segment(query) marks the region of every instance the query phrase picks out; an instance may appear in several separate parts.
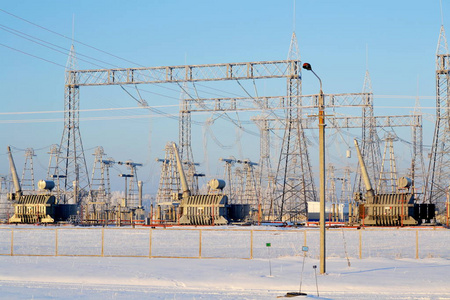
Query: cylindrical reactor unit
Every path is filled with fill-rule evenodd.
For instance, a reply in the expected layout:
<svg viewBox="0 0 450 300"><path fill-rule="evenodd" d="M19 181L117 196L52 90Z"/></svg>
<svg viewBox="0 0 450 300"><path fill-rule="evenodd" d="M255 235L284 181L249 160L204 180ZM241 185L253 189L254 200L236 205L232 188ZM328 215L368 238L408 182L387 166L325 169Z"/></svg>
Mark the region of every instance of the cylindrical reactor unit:
<svg viewBox="0 0 450 300"><path fill-rule="evenodd" d="M397 185L399 189L406 189L412 186L412 180L410 178L406 177L400 177L397 181Z"/></svg>
<svg viewBox="0 0 450 300"><path fill-rule="evenodd" d="M55 185L54 181L46 180L42 180L38 181L38 188L42 190L47 190L51 191L55 186Z"/></svg>
<svg viewBox="0 0 450 300"><path fill-rule="evenodd" d="M222 190L226 185L226 182L224 180L218 179L211 179L208 184L211 189L218 189Z"/></svg>

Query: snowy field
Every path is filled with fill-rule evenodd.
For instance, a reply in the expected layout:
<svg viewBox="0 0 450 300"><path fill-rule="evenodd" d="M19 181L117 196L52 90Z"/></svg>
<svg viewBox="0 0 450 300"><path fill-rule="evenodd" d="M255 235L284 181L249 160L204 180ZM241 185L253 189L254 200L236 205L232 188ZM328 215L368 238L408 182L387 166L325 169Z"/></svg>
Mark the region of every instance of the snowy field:
<svg viewBox="0 0 450 300"><path fill-rule="evenodd" d="M318 229L300 229L267 230L263 227L252 227L236 230L219 231L210 229L166 230L133 229L129 228L113 229L88 228L84 229L60 228L55 238L55 228L36 229L1 226L0 231L0 273L0 299L245 299L275 299L288 293L298 291L302 280L301 290L311 298L328 299L450 299L450 231L429 229L349 230L327 230L327 275L317 275L317 285L313 265L318 265ZM309 248L306 257L302 276L303 253L301 248L305 241ZM102 249L105 257L65 256L58 255L101 255ZM198 257L200 253L201 258L160 258L155 256ZM135 255L144 257L111 257L107 255ZM11 248L11 228L14 240ZM30 254L51 256L26 256ZM14 256L9 255L12 247ZM56 247L58 256L54 256Z"/></svg>

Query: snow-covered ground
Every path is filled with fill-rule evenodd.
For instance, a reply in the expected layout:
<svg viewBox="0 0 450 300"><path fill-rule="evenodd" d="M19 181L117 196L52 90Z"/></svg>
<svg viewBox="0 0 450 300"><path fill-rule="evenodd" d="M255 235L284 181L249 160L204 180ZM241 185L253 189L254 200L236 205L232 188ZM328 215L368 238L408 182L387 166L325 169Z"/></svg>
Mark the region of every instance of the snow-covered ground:
<svg viewBox="0 0 450 300"><path fill-rule="evenodd" d="M219 259L120 257L25 256L0 256L0 299L224 299L274 299L289 292L299 291L303 259L301 251L293 255L275 255L266 248L262 249L253 260L232 258ZM353 251L349 251L349 258L330 255L327 260L327 275L317 275L317 287L314 266L319 264L318 259L310 253L306 256L302 281L302 292L308 293L307 297L325 299L450 299L450 249L448 241L450 234L448 230L435 231L431 230L424 230L419 233L421 245L429 244L430 249L436 246L438 255L427 255L421 252L419 260L405 255L380 255L377 251L377 241L380 246L387 244L397 245L400 250L404 248L402 237L406 236L408 240L415 237L415 231L398 230L379 231L371 236L370 252L366 248L362 260ZM273 251L278 247L276 239L270 240L270 236L281 231L275 231L261 239L271 244ZM236 252L245 251L241 256L246 257L248 249L239 244L243 239L236 239ZM345 233L348 248L352 248L355 237L350 231ZM342 232L338 235L328 235L328 241L332 250L338 236L342 238ZM316 239L311 238L308 246L314 252ZM228 239L237 232L227 231ZM182 236L184 231L169 231L172 235L178 232ZM303 234L296 237L301 239L298 244L303 244ZM292 244L288 243L284 246L292 249ZM224 233L219 232L219 237L224 238ZM194 233L190 238L197 239ZM6 236L2 236L2 244Z"/></svg>

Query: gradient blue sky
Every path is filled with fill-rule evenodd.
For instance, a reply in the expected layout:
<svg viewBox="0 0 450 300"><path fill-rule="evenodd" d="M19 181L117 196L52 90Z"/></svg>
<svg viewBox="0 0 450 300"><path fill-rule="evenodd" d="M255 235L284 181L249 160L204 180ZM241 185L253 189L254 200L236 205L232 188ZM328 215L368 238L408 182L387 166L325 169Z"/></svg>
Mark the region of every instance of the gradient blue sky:
<svg viewBox="0 0 450 300"><path fill-rule="evenodd" d="M370 70L377 114L408 114L413 110L416 95L421 95L421 106L435 107L435 55L441 20L440 1L369 1L351 0L345 1L297 0L295 6L293 1L51 1L36 1L0 1L2 10L71 38L74 22L74 36L76 40L129 60L123 61L75 42L76 52L102 60L101 67L165 66L172 65L281 60L286 59L293 29L296 33L302 61L310 62L322 79L325 93L361 92L366 68ZM11 28L64 48L60 54L12 34L0 29L0 95L3 113L46 111L62 111L64 102L64 70L71 41L54 34L0 11L0 28ZM178 141L178 121L159 117L145 118L146 111L127 110L118 112L81 112L81 130L89 171L91 171L94 147L102 145L107 154L118 160L130 159L146 164L139 172L139 177L146 182L146 192L154 192L159 178L159 166L153 159L164 156L163 149L168 140ZM23 149L30 147L36 149L36 179L40 179L47 169L49 145L61 142L63 113L50 114L24 115L0 114L0 153L5 153L7 144L14 146L18 169L23 165ZM244 133L237 135L237 130L230 123L218 121L211 129L221 142L233 149L220 149L206 134L205 126L193 125L194 157L203 164L200 170L210 176L222 175L222 168L216 159L230 155L259 161L258 138ZM118 87L87 87L81 89L81 109L135 107L137 103ZM161 108L168 113L176 113L180 95L178 86L140 86L144 91L142 95L150 105L174 106ZM286 95L284 80L282 83L258 82L258 92L270 95ZM318 83L311 73L303 73L303 94L317 93ZM245 96L244 91L237 85L217 84L212 87ZM111 117L142 116L138 119L97 121L88 119L100 116ZM444 26L450 15L450 1L442 0ZM5 155L0 155L0 174L8 173L8 163ZM425 125L425 144L431 143L432 121ZM79 69L100 68L87 62L78 61ZM122 189L122 181L112 174L115 189ZM46 59L53 64L13 50L9 47ZM410 153L404 144L398 144L399 154ZM208 115L194 115L193 119L204 122ZM252 83L246 83L245 88L253 94L254 89ZM52 122L23 121L31 119L50 119ZM406 95L411 97L402 99L385 95ZM249 120L250 114L241 114L240 120ZM424 109L430 116L434 115L434 109ZM258 132L253 125L247 124L250 131ZM391 106L407 108L384 108ZM311 139L314 148L314 135Z"/></svg>

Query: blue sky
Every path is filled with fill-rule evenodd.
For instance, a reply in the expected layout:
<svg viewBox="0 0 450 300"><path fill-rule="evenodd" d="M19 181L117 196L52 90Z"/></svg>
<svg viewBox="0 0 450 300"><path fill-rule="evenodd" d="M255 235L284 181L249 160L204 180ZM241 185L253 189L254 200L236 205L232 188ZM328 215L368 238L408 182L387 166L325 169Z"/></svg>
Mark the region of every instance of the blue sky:
<svg viewBox="0 0 450 300"><path fill-rule="evenodd" d="M361 92L366 68L370 70L377 114L409 114L412 110L416 95L421 95L421 106L432 108L435 104L435 53L441 21L439 0L427 1L296 1L295 10L293 1L206 1L1 1L0 57L0 96L3 112L60 111L56 113L31 115L21 114L0 116L0 153L5 153L7 144L14 146L18 169L23 165L23 149L31 147L36 150L35 166L37 180L47 170L49 146L60 142L63 127L64 69L71 40L34 26L24 20L34 23L71 38L73 27L75 40L110 53L127 61L94 50L79 43L75 43L76 52L102 61L97 66L81 60L77 63L80 69L107 67L159 66L281 60L286 59L293 29L296 33L302 61L308 61L323 80L324 93ZM95 146L103 146L107 154L118 160L130 159L146 164L139 172L139 178L145 181L148 193L154 191L159 177L159 166L153 160L164 155L163 151L166 141L178 141L178 121L157 116L151 118L145 117L148 111L136 110L121 110L117 112L81 112L81 132L90 172ZM203 164L200 169L210 176L221 176L223 172L217 158L232 155L257 161L259 157L258 139L253 135L240 132L228 122L217 121L211 129L220 142L232 149L220 149L208 135L206 127L193 125L193 145L195 159ZM118 86L112 87L87 87L81 89L81 109L137 107L137 103ZM161 86L141 86L143 98L151 105L162 106L165 112L176 114L181 90L175 85ZM7 32L4 28L16 30L63 48L61 54ZM285 83L257 82L258 92L270 95L286 95ZM303 73L303 94L317 93L318 84L312 73ZM245 92L239 86L226 83L210 86L245 96ZM442 0L444 25L449 21L450 1ZM248 121L251 114L240 114L239 118L251 132L258 132ZM0 155L0 174L8 173L8 163L5 155ZM431 144L432 122L425 125L425 144ZM204 122L209 115L193 115L195 121ZM398 153L409 153L407 146L398 144ZM95 121L91 118L103 116L116 119L105 121ZM116 189L122 189L122 182L113 174ZM245 83L245 88L253 93L253 83ZM408 95L407 100L386 95ZM50 119L50 122L28 121L31 119ZM137 118L123 120L118 118L128 116L141 116ZM47 61L21 53L10 48L31 54ZM435 112L431 109L424 109L431 116ZM384 109L391 106L408 108ZM20 20L4 11L25 19ZM199 85L205 93L207 88Z"/></svg>

